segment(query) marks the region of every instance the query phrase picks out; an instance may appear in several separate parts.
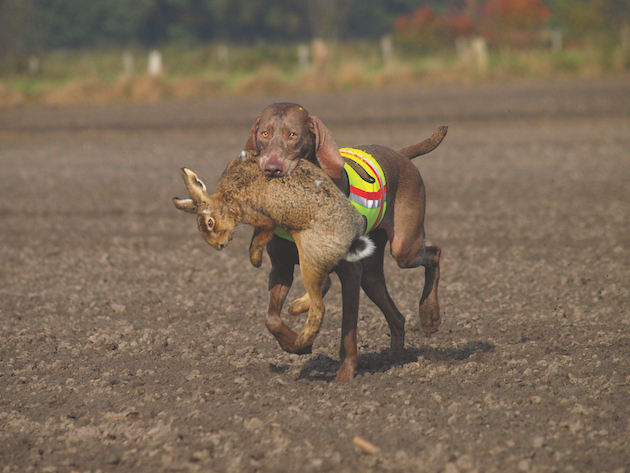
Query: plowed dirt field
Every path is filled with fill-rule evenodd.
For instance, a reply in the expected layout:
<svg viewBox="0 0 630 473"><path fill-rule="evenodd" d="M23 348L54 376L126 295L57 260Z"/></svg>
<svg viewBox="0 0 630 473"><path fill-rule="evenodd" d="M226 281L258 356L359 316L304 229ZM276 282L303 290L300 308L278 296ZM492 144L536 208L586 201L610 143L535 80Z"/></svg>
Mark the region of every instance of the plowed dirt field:
<svg viewBox="0 0 630 473"><path fill-rule="evenodd" d="M223 98L209 102L18 109L0 112L0 471L5 472L320 472L630 472L630 78L610 80L434 88L266 98ZM327 315L311 356L284 354L265 328L268 258L258 270L248 263L249 227L240 227L230 245L220 253L201 240L193 217L173 208L171 197L185 195L178 168L189 166L212 188L227 163L241 150L254 119L268 102L297 100L326 124L341 147L375 142L400 149L428 137L439 125L449 125L449 134L437 150L416 160L428 190L427 237L442 248L441 304L443 323L438 333L427 340L419 327L417 308L423 283L423 269L403 270L386 254L386 274L391 295L407 318L406 359L401 365L388 363L389 329L377 308L363 294L359 327L359 370L353 382L342 385L330 383L339 365L341 303L338 279L326 298ZM380 449L371 456L353 444L357 435ZM298 329L305 321L282 313ZM298 280L289 298L303 294Z"/></svg>

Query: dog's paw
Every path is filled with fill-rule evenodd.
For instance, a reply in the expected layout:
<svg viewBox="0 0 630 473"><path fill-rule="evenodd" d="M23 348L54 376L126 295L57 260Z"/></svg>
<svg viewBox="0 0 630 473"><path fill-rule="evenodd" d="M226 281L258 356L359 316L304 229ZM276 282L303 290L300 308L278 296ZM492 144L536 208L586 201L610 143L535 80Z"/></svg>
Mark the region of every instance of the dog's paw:
<svg viewBox="0 0 630 473"><path fill-rule="evenodd" d="M437 301L434 301L430 298L422 302L419 308L419 313L422 329L427 337L438 331L438 329L441 323L440 310Z"/></svg>
<svg viewBox="0 0 630 473"><path fill-rule="evenodd" d="M337 375L333 381L335 383L345 383L350 382L354 379L355 373L355 366L348 363L344 362L341 366Z"/></svg>

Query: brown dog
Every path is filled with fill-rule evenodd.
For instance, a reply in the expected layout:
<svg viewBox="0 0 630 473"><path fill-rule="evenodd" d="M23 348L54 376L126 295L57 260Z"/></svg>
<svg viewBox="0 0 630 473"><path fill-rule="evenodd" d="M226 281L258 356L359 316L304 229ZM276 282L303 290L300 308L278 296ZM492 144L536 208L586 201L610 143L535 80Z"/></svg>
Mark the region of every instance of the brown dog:
<svg viewBox="0 0 630 473"><path fill-rule="evenodd" d="M385 315L391 332L390 356L394 362L403 357L405 319L393 302L387 290L383 270L383 259L386 243L390 241L391 253L401 268L425 267L425 284L419 307L422 328L428 336L436 331L441 323L438 300L439 264L441 249L436 246L426 247L424 225L425 207L425 188L420 174L410 160L435 149L447 133L447 127L440 127L429 139L399 151L376 145L360 146L355 149L371 155L380 165L387 181L387 207L379 225L370 234L377 248L373 255L357 263L342 262L335 268L342 285L343 307L341 357L342 364L335 381L348 381L353 378L357 364L356 336L360 286ZM331 134L321 121L295 103L278 103L268 106L256 120L244 149L257 155L258 165L267 176L278 177L293 171L299 159L306 159L319 165L335 182L342 191L349 195L350 188L347 174L344 170L344 161ZM294 340L298 336L282 320L280 312L293 280L293 270L298 261L297 249L294 244L275 235L267 246L272 266L269 278L270 296L266 321L267 327L278 341Z"/></svg>

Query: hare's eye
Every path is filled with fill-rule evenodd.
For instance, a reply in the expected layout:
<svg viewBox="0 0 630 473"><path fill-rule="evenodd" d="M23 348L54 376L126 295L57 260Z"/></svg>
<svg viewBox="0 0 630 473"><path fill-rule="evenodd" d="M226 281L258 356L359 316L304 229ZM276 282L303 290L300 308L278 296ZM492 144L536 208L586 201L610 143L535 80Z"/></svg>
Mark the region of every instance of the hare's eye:
<svg viewBox="0 0 630 473"><path fill-rule="evenodd" d="M214 228L215 222L214 218L210 217L209 217L206 223L207 226L209 230L212 230Z"/></svg>

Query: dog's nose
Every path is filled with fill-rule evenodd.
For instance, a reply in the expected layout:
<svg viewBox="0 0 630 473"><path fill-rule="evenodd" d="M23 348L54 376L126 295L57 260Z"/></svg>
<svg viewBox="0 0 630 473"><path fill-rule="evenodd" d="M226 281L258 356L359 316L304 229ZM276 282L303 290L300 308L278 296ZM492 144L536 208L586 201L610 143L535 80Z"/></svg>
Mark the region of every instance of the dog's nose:
<svg viewBox="0 0 630 473"><path fill-rule="evenodd" d="M270 162L266 163L263 170L266 175L272 177L281 177L283 174L283 169L281 164L279 163L268 163Z"/></svg>

